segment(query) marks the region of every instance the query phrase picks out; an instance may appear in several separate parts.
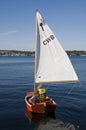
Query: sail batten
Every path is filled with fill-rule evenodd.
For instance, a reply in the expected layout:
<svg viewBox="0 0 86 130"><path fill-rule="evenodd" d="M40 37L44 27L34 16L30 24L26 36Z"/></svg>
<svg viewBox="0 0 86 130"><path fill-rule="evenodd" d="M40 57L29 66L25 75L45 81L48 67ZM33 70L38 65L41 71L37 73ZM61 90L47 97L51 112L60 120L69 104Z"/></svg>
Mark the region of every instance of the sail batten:
<svg viewBox="0 0 86 130"><path fill-rule="evenodd" d="M37 23L36 30L36 47L35 62L35 83L45 83L66 82L76 82L78 81L78 77L69 59L69 58L64 50L60 44L58 40L54 34L45 22L39 12L37 10L36 17L36 25Z"/></svg>

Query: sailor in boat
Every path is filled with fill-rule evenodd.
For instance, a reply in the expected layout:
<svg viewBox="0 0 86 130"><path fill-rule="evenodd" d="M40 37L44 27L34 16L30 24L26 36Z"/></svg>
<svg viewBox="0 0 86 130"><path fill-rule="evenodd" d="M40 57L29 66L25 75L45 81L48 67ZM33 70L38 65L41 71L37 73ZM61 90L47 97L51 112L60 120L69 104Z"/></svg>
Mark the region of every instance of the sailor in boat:
<svg viewBox="0 0 86 130"><path fill-rule="evenodd" d="M35 91L33 95L29 100L29 103L33 104L31 105L36 105L38 103L44 103L44 106L46 106L46 101L50 101L49 100L48 96L46 96L46 89L42 87L42 84L40 84L39 83L37 92Z"/></svg>
<svg viewBox="0 0 86 130"><path fill-rule="evenodd" d="M52 99L49 98L46 93L46 89L42 87L42 84L39 84L38 86L38 90L37 94L38 92L39 102L43 104L44 104L45 110L46 112L46 106L47 104L51 104L52 103Z"/></svg>
<svg viewBox="0 0 86 130"><path fill-rule="evenodd" d="M38 93L37 91L38 95L40 102L41 102L45 101L46 97L46 89L42 87L42 84L39 84L38 87Z"/></svg>

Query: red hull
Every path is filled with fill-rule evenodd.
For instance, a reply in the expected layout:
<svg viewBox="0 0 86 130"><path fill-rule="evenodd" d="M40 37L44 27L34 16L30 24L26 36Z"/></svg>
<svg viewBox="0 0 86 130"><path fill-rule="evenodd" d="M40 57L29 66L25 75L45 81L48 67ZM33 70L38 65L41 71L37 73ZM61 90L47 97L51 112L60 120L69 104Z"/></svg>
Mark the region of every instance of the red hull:
<svg viewBox="0 0 86 130"><path fill-rule="evenodd" d="M44 102L39 103L38 103L34 105L32 105L28 102L29 98L31 98L33 96L33 92L28 92L25 98L26 106L26 107L30 112L34 113L38 113L42 114L46 112L50 113L48 112L54 112L56 108L56 106L57 106L55 102L49 98L47 99L49 100L44 101L46 102L46 106L45 108Z"/></svg>
<svg viewBox="0 0 86 130"><path fill-rule="evenodd" d="M29 120L30 121L34 123L40 123L40 120L42 124L42 121L45 121L46 117L56 119L54 111L53 113L46 113L48 114L40 113L42 114L38 113L34 113L30 112L26 107L25 114Z"/></svg>

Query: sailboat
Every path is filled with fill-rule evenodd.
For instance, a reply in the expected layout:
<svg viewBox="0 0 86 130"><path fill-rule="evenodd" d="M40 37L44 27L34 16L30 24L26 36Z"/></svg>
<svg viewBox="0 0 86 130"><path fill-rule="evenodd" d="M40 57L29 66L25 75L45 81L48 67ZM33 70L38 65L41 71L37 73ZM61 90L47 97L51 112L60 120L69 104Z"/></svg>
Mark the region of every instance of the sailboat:
<svg viewBox="0 0 86 130"><path fill-rule="evenodd" d="M79 80L77 75L73 67L69 58L64 50L60 44L58 40L54 34L44 20L38 10L36 12L36 30L35 47L35 57L34 81L34 90L33 92L29 92L27 93L25 98L26 106L29 111L33 113L42 113L40 114L47 112L54 112L56 108L57 105L55 101L49 97L44 101L42 102L38 102L35 104L34 105L29 102L29 100L34 94L34 93L37 89L37 85L40 84L48 84L52 83L67 82L78 82Z"/></svg>

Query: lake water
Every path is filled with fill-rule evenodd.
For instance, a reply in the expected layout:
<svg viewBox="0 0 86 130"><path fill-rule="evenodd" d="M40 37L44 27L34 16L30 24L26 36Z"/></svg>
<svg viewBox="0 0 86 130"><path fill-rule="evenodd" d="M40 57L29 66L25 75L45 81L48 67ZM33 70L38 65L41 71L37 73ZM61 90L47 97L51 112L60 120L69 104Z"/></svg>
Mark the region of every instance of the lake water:
<svg viewBox="0 0 86 130"><path fill-rule="evenodd" d="M82 56L84 57L70 57L72 63L76 71L81 82L77 83L63 83L47 85L48 86L44 85L44 87L46 87L48 95L53 99L55 100L58 105L56 110L55 113L55 118L50 117L42 118L41 119L36 121L36 119L32 121L28 118L26 112L26 108L24 99L27 92L29 91L33 91L33 87L34 65L34 57L0 57L0 130L77 130L86 130L86 57Z"/></svg>

